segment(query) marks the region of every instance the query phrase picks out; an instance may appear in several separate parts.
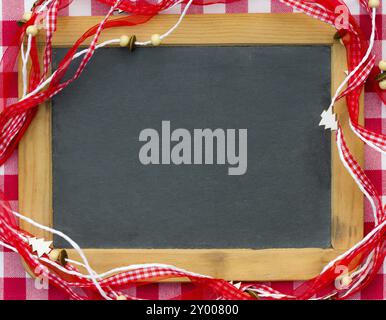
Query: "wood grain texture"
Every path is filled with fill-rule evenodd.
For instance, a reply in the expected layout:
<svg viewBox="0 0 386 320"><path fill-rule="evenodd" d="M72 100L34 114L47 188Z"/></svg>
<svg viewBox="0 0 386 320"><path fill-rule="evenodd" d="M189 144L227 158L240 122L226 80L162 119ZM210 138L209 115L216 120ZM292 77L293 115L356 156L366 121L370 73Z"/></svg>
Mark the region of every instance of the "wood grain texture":
<svg viewBox="0 0 386 320"><path fill-rule="evenodd" d="M256 43L263 44L332 44L335 31L332 27L315 19L302 14L207 14L203 15L189 15L185 17L179 28L163 41L163 45L188 45L201 44L216 45L220 43L223 45ZM165 32L177 22L179 15L160 15L155 17L147 23L131 27L122 27L105 30L102 34L99 42L117 38L124 34L135 35L139 41L149 40L152 34ZM58 21L58 29L53 39L53 45L59 47L69 47L88 29L101 21L102 17L61 17ZM89 44L91 40L89 39L84 44Z"/></svg>
<svg viewBox="0 0 386 320"><path fill-rule="evenodd" d="M110 269L114 266L122 266L131 264L158 263L170 264L189 271L224 279L244 281L255 280L265 281L276 280L302 280L312 278L321 271L321 266L325 265L335 257L344 251L329 249L309 248L305 249L273 249L261 250L239 249L229 249L225 250L217 249L117 249L112 250L98 249L86 249L85 252L92 266L100 273ZM79 261L79 257L74 250L67 250L70 257Z"/></svg>
<svg viewBox="0 0 386 320"><path fill-rule="evenodd" d="M146 263L163 263L175 265L193 272L231 280L303 280L316 276L325 264L348 248L363 236L363 197L340 162L333 138L332 141L332 248L296 249L269 249L265 250L233 249L229 250L219 249L164 250L156 249L118 249L106 250L86 249L87 256L93 268L99 272L123 265ZM227 45L238 44L242 45L271 44L320 44L332 46L332 89L336 88L339 82L343 80L346 61L346 55L344 47L333 41L334 29L318 21L300 14L250 14L246 15L194 15L186 17L180 28L162 44L167 45ZM52 177L51 120L50 103L39 106L39 113L20 144L19 151L19 195L20 211L45 225L52 226ZM72 17L59 19L58 30L54 38L54 46L65 47L72 45L83 32L101 20L97 17ZM177 17L168 15L157 17L147 24L131 28L119 28L104 32L101 41L116 38L123 34L136 34L139 40L147 40L152 33L165 31L176 21ZM348 130L346 104L341 100L335 107L344 128L349 146L361 163L363 159L363 147L360 141ZM24 223L21 226L35 235L51 239L51 236ZM73 250L69 250L70 258L79 259ZM363 114L363 98L360 105Z"/></svg>
<svg viewBox="0 0 386 320"><path fill-rule="evenodd" d="M51 142L51 103L48 101L39 106L39 109L35 117L20 143L18 149L19 171L19 210L43 225L52 226L53 221L52 200L52 182L51 157L52 153ZM52 240L52 234L33 227L24 221L20 221L21 227L28 232L41 236L48 240ZM21 63L19 65L19 96L22 90ZM43 49L40 45L38 48L40 60L42 63L43 53Z"/></svg>
<svg viewBox="0 0 386 320"><path fill-rule="evenodd" d="M332 135L332 199L332 246L337 249L345 249L349 248L359 241L363 237L364 215L363 217L364 208L363 195L352 178L343 165L339 157L338 151L336 146L335 135ZM334 108L343 130L347 144L358 163L362 166L364 161L364 150L363 145L359 139L352 131L349 126L349 118L345 98L335 104ZM332 47L332 84L332 96L346 76L347 64L345 47L336 41ZM363 122L364 104L364 95L362 94L360 101L360 122Z"/></svg>

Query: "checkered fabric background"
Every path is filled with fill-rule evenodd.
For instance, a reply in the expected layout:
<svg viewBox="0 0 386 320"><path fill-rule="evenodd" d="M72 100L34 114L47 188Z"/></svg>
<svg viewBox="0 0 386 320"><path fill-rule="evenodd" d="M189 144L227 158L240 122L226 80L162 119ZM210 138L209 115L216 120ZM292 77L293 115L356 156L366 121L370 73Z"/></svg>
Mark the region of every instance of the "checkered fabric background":
<svg viewBox="0 0 386 320"><path fill-rule="evenodd" d="M35 289L34 280L29 277L24 270L17 254L11 252L0 246L0 298L5 300L18 299L22 300L27 299L68 299L60 291L53 287L41 290ZM221 4L209 6L204 8L196 6L191 7L189 12L193 14L210 13L248 13L291 12L290 8L282 4L277 0L241 0L235 3L226 5ZM15 45L12 40L17 27L15 20L19 20L23 13L31 7L35 0L0 0L0 53L4 52L5 48ZM15 153L4 166L0 166L0 189L4 191L12 206L17 210L18 202L18 176L17 153ZM380 193L386 198L386 158L366 148L365 163L366 171ZM377 98L376 93L369 90L366 93L366 108L365 113L366 125L375 130L386 133L386 108ZM177 295L183 290L185 285L175 284L154 284L130 293L144 298L155 299L166 299ZM72 5L64 11L62 15L86 16L91 15L103 15L109 9L95 0L74 0ZM353 299L386 299L386 262L374 282L362 292L353 297ZM378 12L377 23L378 37L375 48L378 61L383 56L386 60L386 2ZM0 71L0 98L17 98L17 72L7 73ZM369 34L370 30L370 18L360 9L359 0L346 0L352 13L358 20L362 28ZM271 283L277 289L289 292L300 284L296 282ZM365 229L369 230L373 224L368 203L367 202L365 214ZM181 8L177 6L170 11L170 13L180 13Z"/></svg>

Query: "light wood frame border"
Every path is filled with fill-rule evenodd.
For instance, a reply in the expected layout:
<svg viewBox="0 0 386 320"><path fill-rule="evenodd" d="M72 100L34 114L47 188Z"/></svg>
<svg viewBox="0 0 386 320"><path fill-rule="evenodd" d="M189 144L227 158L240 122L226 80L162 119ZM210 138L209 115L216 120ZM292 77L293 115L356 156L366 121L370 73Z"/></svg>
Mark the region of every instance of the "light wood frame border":
<svg viewBox="0 0 386 320"><path fill-rule="evenodd" d="M332 139L332 248L278 249L257 250L245 249L110 249L86 249L85 251L94 269L100 272L122 265L145 263L164 263L174 265L194 272L230 280L303 280L316 276L325 264L360 240L363 235L363 196L339 160L334 138ZM235 14L231 15L191 15L186 17L178 29L164 41L162 45L248 45L252 44L275 45L327 45L332 47L332 93L345 76L346 64L346 53L344 47L332 39L336 30L326 24L301 14ZM19 208L22 213L45 225L53 226L52 189L51 108L48 102L39 106L39 112L19 145ZM85 30L101 21L101 17L63 17L58 20L58 29L53 40L53 45L57 47L71 46ZM152 33L166 31L178 18L173 15L161 15L142 25L129 28L116 28L105 31L102 35L100 41L117 38L124 34L135 34L139 40L148 39ZM335 108L346 135L347 142L359 163L363 163L363 146L348 128L346 105L343 100L336 104ZM37 236L52 239L51 235L21 221L21 227ZM68 250L71 258L78 259L74 250ZM361 115L363 115L363 94L361 100ZM42 45L44 38L39 36L38 41Z"/></svg>

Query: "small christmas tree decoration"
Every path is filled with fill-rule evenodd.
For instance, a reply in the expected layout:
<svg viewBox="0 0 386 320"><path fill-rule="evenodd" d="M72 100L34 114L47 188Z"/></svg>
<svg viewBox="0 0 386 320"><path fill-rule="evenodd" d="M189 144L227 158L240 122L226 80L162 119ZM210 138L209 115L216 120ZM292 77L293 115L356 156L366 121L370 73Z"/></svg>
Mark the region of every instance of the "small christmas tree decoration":
<svg viewBox="0 0 386 320"><path fill-rule="evenodd" d="M49 254L49 259L58 263L62 266L65 266L67 262L68 255L66 250L62 249L53 249Z"/></svg>
<svg viewBox="0 0 386 320"><path fill-rule="evenodd" d="M241 284L243 283L239 282L237 283L232 284L238 289L242 288L241 287Z"/></svg>
<svg viewBox="0 0 386 320"><path fill-rule="evenodd" d="M39 30L37 26L33 25L29 26L28 26L26 30L26 33L31 36L35 37L38 33Z"/></svg>
<svg viewBox="0 0 386 320"><path fill-rule="evenodd" d="M36 252L39 258L45 254L49 254L51 250L52 241L46 241L42 238L39 239L35 238L29 238L29 243L32 248L32 252Z"/></svg>
<svg viewBox="0 0 386 320"><path fill-rule="evenodd" d="M126 12L120 9L118 9L114 10L114 13L112 14L116 15L120 15L125 13Z"/></svg>
<svg viewBox="0 0 386 320"><path fill-rule="evenodd" d="M386 71L386 62L385 60L381 60L379 63L379 69L383 71Z"/></svg>
<svg viewBox="0 0 386 320"><path fill-rule="evenodd" d="M380 5L380 0L369 0L368 4L370 8L378 8Z"/></svg>
<svg viewBox="0 0 386 320"><path fill-rule="evenodd" d="M151 37L151 42L153 46L158 46L160 45L162 40L161 39L159 34L153 34Z"/></svg>
<svg viewBox="0 0 386 320"><path fill-rule="evenodd" d="M319 126L325 126L325 129L337 130L338 126L337 127L336 115L332 112L332 108L329 108L329 109L322 112L321 117L322 118L319 124Z"/></svg>

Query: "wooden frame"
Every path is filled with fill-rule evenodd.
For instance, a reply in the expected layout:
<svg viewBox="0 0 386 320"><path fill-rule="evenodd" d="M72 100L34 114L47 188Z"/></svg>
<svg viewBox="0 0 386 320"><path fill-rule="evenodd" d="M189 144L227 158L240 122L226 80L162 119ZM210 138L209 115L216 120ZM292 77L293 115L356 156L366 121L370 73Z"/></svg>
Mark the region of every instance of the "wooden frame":
<svg viewBox="0 0 386 320"><path fill-rule="evenodd" d="M91 264L96 271L101 272L117 266L141 263L164 263L174 265L194 272L231 280L303 280L316 276L325 264L360 240L363 235L363 196L339 160L334 139L332 139L332 248L282 249L252 250L248 249L166 249L85 249ZM280 45L329 45L332 49L332 93L345 77L346 63L346 49L333 38L335 30L326 24L301 14L249 14L247 15L188 15L177 30L164 41L163 45L247 45L251 44ZM46 102L39 107L39 112L19 146L19 206L22 213L45 225L52 226L52 185L51 114L50 103ZM58 29L53 40L53 45L57 47L71 46L83 32L100 21L100 17L59 18ZM102 34L100 41L117 38L124 34L135 34L139 40L147 40L154 31L162 32L175 23L178 17L171 15L160 15L146 24L128 28L117 28L108 30ZM346 105L343 100L336 104L335 108L346 135L346 139L353 153L360 163L363 161L363 145L348 128ZM22 228L37 236L52 239L51 235L22 222ZM78 259L74 250L68 250L71 258ZM363 94L361 100L361 114L363 114ZM44 39L39 37L39 43L43 43Z"/></svg>

